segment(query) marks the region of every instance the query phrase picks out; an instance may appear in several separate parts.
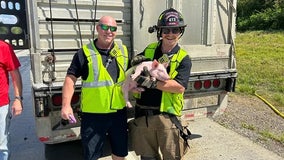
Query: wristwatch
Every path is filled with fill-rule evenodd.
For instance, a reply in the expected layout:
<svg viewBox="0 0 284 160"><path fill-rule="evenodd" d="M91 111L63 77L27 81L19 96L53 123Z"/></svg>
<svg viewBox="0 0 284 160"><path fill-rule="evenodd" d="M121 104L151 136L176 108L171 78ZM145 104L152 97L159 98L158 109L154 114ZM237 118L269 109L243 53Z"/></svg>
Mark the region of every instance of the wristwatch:
<svg viewBox="0 0 284 160"><path fill-rule="evenodd" d="M21 96L15 96L15 99L17 99L21 101L23 100L23 97Z"/></svg>

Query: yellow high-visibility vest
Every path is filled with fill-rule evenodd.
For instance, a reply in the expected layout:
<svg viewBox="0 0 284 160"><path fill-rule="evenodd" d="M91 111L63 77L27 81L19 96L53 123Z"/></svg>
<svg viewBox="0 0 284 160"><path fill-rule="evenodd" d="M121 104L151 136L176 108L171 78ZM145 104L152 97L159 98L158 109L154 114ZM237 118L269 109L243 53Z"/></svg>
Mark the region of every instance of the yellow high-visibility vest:
<svg viewBox="0 0 284 160"><path fill-rule="evenodd" d="M102 62L102 58L100 54L92 42L87 45L84 45L83 48L84 54L86 55L88 62L88 76L86 80L82 80L81 105L82 112L93 113L111 113L123 108L127 105L123 97L122 91L121 84L125 79L125 72L128 66L128 52L126 46L122 45L119 46L118 43L114 42L114 48L110 51L110 55L115 58L119 69L119 75L117 83L114 83L110 75L105 67Z"/></svg>
<svg viewBox="0 0 284 160"><path fill-rule="evenodd" d="M160 108L160 112L164 112L178 116L181 116L181 111L184 105L184 102L183 93L172 93L164 91L162 92L162 96ZM177 76L178 72L176 70L178 67L180 63L187 54L187 53L184 49L180 49L177 53L173 54L172 58L170 60L170 70L169 75L171 79L173 79ZM160 44L156 42L157 43L153 43L147 46L145 50L145 57L149 58L153 60L156 48Z"/></svg>

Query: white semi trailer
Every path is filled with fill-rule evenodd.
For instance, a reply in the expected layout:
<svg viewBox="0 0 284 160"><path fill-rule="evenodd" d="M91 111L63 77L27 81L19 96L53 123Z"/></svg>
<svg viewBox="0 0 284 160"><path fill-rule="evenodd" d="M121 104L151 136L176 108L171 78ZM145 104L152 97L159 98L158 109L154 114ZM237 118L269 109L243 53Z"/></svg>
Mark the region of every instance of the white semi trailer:
<svg viewBox="0 0 284 160"><path fill-rule="evenodd" d="M106 15L114 16L118 24L117 41L126 44L129 51L134 55L142 51L148 44L157 40L155 34L148 33L148 27L156 25L159 14L165 9L173 7L182 13L187 27L181 40L180 44L188 53L192 60L192 68L188 88L185 93L185 105L182 118L193 119L197 117L220 114L224 111L227 105L228 92L234 91L237 75L234 43L235 33L236 7L236 0L121 0L37 0L15 1L1 0L0 20L4 24L0 26L1 39L14 44L15 48L22 49L26 48L30 49L32 91L31 96L33 103L37 134L40 141L47 144L51 144L80 139L80 122L73 124L62 125L60 116L62 88L67 69L75 52L84 44L89 43L96 35L95 26L101 16ZM80 102L81 84L80 79L75 87L75 92L72 101L72 105L77 119L80 120ZM11 22L7 21L7 16L16 20Z"/></svg>

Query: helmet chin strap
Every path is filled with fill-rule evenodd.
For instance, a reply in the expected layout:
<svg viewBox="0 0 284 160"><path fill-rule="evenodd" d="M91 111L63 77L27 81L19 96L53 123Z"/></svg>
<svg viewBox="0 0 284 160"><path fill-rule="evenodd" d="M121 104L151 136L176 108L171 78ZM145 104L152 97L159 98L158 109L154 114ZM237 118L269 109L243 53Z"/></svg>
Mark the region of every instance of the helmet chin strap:
<svg viewBox="0 0 284 160"><path fill-rule="evenodd" d="M179 36L179 39L183 36L184 32L184 27L181 27L181 32Z"/></svg>

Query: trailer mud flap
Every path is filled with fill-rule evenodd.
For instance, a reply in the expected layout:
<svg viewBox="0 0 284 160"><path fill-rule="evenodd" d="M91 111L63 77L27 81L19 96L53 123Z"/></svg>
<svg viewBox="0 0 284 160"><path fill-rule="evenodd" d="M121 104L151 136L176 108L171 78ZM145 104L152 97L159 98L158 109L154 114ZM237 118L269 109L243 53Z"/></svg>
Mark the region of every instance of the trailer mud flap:
<svg viewBox="0 0 284 160"><path fill-rule="evenodd" d="M229 92L234 92L235 91L235 87L236 79L234 78L228 78L227 77L226 82L225 90Z"/></svg>
<svg viewBox="0 0 284 160"><path fill-rule="evenodd" d="M62 119L52 127L52 130L63 129L67 127L65 126L69 124L69 121L67 120Z"/></svg>
<svg viewBox="0 0 284 160"><path fill-rule="evenodd" d="M62 119L52 127L53 132L54 130L58 130L67 129L74 127L80 126L81 125L76 122L77 123L70 123L69 120L66 120Z"/></svg>

